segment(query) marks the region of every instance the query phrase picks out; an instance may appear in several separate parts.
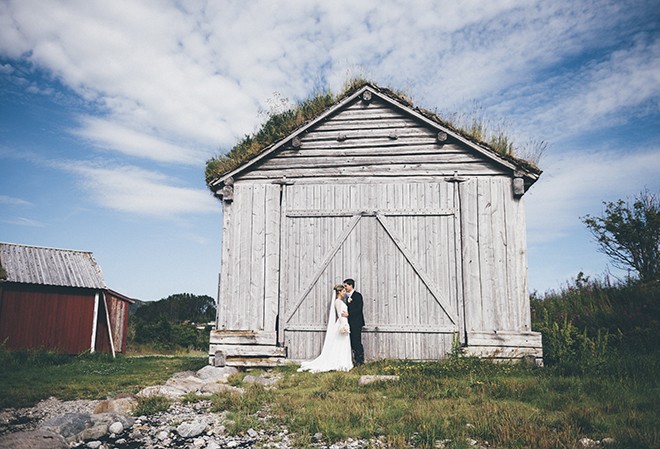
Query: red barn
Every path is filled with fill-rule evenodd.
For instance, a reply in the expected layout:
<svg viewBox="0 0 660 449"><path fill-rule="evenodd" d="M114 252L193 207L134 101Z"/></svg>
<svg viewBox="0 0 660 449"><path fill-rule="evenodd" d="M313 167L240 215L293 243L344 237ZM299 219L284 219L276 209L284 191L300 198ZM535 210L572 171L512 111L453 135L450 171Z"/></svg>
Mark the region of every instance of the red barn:
<svg viewBox="0 0 660 449"><path fill-rule="evenodd" d="M91 252L57 249L5 243L0 243L0 343L9 349L42 349L74 354L85 352L125 352L129 307L133 300L106 287L101 270Z"/></svg>

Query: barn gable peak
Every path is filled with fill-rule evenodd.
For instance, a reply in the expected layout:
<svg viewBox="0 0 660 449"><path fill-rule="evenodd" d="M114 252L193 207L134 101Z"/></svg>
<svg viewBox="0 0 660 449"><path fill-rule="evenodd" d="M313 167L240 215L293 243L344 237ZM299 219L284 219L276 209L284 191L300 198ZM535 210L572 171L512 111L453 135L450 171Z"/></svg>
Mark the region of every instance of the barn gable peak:
<svg viewBox="0 0 660 449"><path fill-rule="evenodd" d="M207 180L210 188L219 196L226 185L258 168L266 161L286 150L303 149L305 137L339 117L344 113L350 114L351 109L359 108L366 109L371 107L391 110L393 114L397 114L433 133L436 143L440 147L447 143L451 143L465 149L498 169L509 173L512 178L517 178L522 194L537 180L541 173L539 169L523 160L507 155L501 155L487 144L477 140L456 129L432 112L415 107L411 101L401 94L369 82L365 82L348 92L344 96L290 133L285 137L261 149L245 160ZM341 144L352 137L350 132L339 129L336 134L336 143ZM387 134L388 138L394 141L403 136L394 128ZM383 119L374 115L374 121Z"/></svg>

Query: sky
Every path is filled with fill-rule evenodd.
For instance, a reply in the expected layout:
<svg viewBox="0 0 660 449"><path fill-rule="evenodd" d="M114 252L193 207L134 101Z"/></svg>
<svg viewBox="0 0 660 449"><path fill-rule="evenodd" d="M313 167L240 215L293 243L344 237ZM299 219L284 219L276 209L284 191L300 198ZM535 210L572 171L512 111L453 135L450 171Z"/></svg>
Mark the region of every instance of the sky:
<svg viewBox="0 0 660 449"><path fill-rule="evenodd" d="M660 192L660 9L653 0L453 1L190 1L0 0L0 242L92 251L110 288L140 300L157 300L179 292L217 297L221 242L221 205L204 185L204 169L207 159L226 152L247 134L253 133L282 102L292 105L321 91L339 92L347 80L362 76L382 86L406 92L417 106L447 114L477 112L489 123L503 127L522 148L531 141L548 143L539 163L544 174L525 196L530 291L544 292L562 287L581 272L589 276L623 276L598 249L580 217L603 214L603 202L629 198L645 189Z"/></svg>

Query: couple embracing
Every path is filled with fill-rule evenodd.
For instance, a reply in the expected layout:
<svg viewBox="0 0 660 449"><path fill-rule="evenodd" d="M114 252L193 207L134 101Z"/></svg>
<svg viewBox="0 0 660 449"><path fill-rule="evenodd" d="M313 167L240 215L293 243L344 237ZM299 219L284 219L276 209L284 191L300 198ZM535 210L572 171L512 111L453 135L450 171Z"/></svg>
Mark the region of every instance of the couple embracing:
<svg viewBox="0 0 660 449"><path fill-rule="evenodd" d="M331 303L328 318L328 322L323 347L321 353L316 359L310 361L302 362L301 367L298 371L322 372L327 371L349 371L354 365L361 365L364 361L364 351L361 339L362 328L365 323L363 313L363 299L361 294L354 289L355 283L353 279L346 279L343 283L334 287L335 298Z"/></svg>

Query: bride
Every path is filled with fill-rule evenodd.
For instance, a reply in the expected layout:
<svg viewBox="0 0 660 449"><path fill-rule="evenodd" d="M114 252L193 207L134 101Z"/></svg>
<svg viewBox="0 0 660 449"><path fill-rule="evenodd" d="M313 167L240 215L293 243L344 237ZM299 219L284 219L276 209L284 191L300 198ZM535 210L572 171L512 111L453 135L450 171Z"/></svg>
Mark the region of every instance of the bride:
<svg viewBox="0 0 660 449"><path fill-rule="evenodd" d="M344 287L341 284L334 287L335 294L335 298L330 307L328 318L328 324L322 350L319 356L313 360L302 362L298 371L322 372L329 371L348 371L353 368L348 321L346 316L342 316L347 310L347 306L343 300L345 293Z"/></svg>

